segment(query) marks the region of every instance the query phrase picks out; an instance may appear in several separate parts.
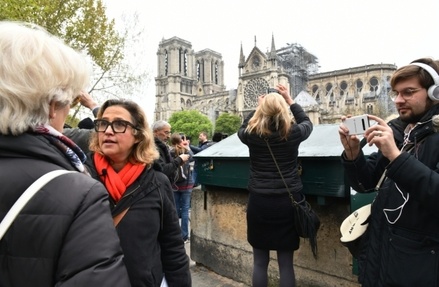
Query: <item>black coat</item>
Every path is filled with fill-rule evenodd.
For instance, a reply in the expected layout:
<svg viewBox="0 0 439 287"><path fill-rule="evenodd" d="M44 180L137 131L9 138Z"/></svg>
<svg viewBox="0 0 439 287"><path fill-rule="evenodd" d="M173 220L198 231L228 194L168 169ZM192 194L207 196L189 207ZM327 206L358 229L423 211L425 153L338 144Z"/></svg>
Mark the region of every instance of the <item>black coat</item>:
<svg viewBox="0 0 439 287"><path fill-rule="evenodd" d="M439 105L435 105L409 134L410 142L414 143L416 147L408 152L404 152L390 163L379 151L370 155L367 160L362 154L354 161L346 161L342 155L342 161L352 186L359 192L367 192L372 190L387 167L387 178L381 187L375 200L372 205L372 213L365 242L359 260L360 273L359 279L363 286L439 286L439 149L439 134L435 132L431 119L433 115L439 114ZM401 148L403 143L405 124L396 118L389 123L392 128L397 145ZM404 205L404 197L408 200Z"/></svg>
<svg viewBox="0 0 439 287"><path fill-rule="evenodd" d="M127 273L122 260L122 253L110 213L106 190L102 184L81 172L59 176L47 184L29 201L0 242L0 286L4 287L21 286L130 286ZM49 171L62 169L75 170L65 156L42 136L30 134L24 134L16 137L0 135L0 221L25 189L38 178Z"/></svg>
<svg viewBox="0 0 439 287"><path fill-rule="evenodd" d="M161 171L167 176L169 180L172 184L175 183L178 177L178 173L177 172L178 168L182 165L183 161L180 157L175 157L174 159L171 155L169 147L162 141L160 139L156 138L155 139L155 144L159 153L159 158L157 162L160 167L160 171Z"/></svg>
<svg viewBox="0 0 439 287"><path fill-rule="evenodd" d="M296 123L292 125L290 132L286 140L281 139L278 132L275 131L268 139L271 148L285 180L288 185L291 192L295 193L302 190L302 183L299 175L297 162L298 150L300 143L308 138L312 131L313 126L309 118L298 104L292 104L290 108L295 118ZM285 185L272 158L264 138L258 135L246 133L245 130L254 112L252 112L244 121L238 132L238 136L245 145L249 146L250 161L251 167L248 188L249 192L254 192L262 194L280 194L287 193Z"/></svg>
<svg viewBox="0 0 439 287"><path fill-rule="evenodd" d="M189 259L186 253L173 197L173 191L167 178L164 174L155 169L159 168L156 163L153 168L145 169L138 179L130 185L116 206L110 197L113 217L129 207L128 211L117 226L117 230L125 256L124 260L129 274L132 286L139 287L155 287L160 285L164 273L170 287L186 287L191 286L191 277L189 267ZM94 178L99 179L93 163L90 159L87 163ZM93 155L88 157L92 159Z"/></svg>

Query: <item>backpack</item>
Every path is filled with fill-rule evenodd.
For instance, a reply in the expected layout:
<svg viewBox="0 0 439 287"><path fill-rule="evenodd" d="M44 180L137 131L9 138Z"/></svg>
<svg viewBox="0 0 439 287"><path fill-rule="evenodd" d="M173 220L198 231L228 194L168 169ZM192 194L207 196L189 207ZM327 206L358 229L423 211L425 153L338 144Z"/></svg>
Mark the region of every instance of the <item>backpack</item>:
<svg viewBox="0 0 439 287"><path fill-rule="evenodd" d="M187 164L181 165L183 166L178 167L177 174L177 178L176 183L182 183L186 181L189 181L189 165Z"/></svg>

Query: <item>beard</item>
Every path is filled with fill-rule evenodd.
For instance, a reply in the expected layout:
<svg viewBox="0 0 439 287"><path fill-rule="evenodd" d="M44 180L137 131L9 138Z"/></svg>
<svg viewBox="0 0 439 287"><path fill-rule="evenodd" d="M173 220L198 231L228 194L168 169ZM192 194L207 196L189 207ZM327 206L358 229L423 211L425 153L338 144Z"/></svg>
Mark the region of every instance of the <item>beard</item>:
<svg viewBox="0 0 439 287"><path fill-rule="evenodd" d="M400 115L400 119L404 122L408 124L413 124L419 122L425 114L427 112L420 114Z"/></svg>
<svg viewBox="0 0 439 287"><path fill-rule="evenodd" d="M428 99L425 105L424 111L416 113L412 111L412 113L405 115L401 115L399 116L400 120L408 124L414 124L420 121L428 111L432 107L434 103L429 99Z"/></svg>

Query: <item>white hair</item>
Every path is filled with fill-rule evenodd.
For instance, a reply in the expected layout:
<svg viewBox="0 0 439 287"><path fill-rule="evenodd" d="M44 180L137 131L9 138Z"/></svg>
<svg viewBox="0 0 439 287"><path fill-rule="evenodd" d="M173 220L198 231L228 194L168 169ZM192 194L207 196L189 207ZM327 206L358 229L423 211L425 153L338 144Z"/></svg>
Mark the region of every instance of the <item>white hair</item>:
<svg viewBox="0 0 439 287"><path fill-rule="evenodd" d="M154 122L152 126L153 133L154 132L161 130L166 127L171 127L171 126L167 121L161 120L157 120L159 121Z"/></svg>
<svg viewBox="0 0 439 287"><path fill-rule="evenodd" d="M40 124L45 124L49 122L49 105L53 100L60 106L68 105L88 85L89 73L85 59L82 55L65 44L59 39L50 34L41 27L24 23L7 21L0 21L0 133L16 135L21 134L33 127Z"/></svg>

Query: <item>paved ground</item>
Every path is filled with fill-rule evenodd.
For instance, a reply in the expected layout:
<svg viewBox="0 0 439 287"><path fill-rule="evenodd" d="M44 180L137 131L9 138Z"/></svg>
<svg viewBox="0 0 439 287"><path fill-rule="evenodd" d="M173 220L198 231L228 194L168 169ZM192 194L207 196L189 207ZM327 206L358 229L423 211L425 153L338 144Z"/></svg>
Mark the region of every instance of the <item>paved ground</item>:
<svg viewBox="0 0 439 287"><path fill-rule="evenodd" d="M232 280L232 279L221 276L210 270L206 267L200 264L197 264L191 260L190 266L192 278L192 286L195 287L248 287L248 285ZM189 252L190 248L190 243L187 243L185 247L189 256L190 256Z"/></svg>

